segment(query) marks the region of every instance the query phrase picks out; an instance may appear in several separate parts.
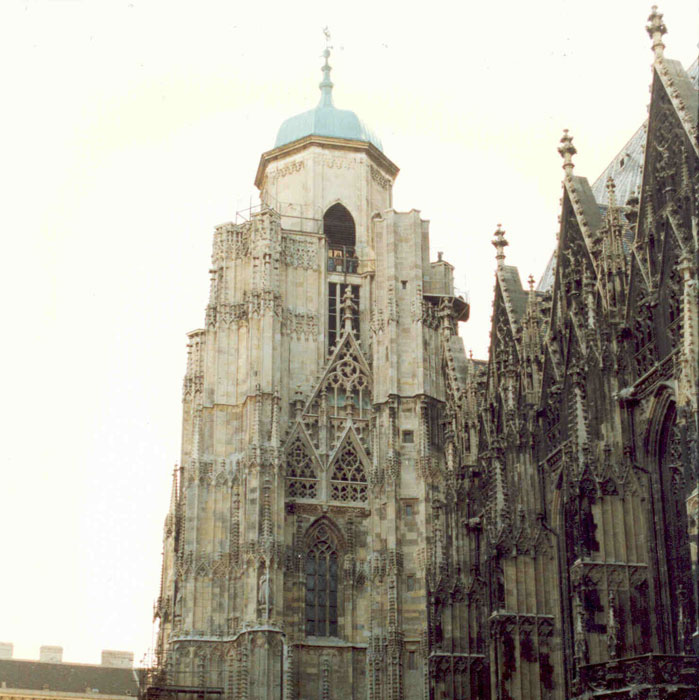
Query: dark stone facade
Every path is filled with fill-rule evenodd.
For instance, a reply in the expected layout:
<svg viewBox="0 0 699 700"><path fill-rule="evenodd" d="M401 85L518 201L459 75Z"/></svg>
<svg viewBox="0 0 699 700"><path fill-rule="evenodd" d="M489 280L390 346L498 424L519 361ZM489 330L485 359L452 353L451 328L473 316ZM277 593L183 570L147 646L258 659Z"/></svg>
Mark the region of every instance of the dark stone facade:
<svg viewBox="0 0 699 700"><path fill-rule="evenodd" d="M697 698L699 641L697 575L699 363L699 152L696 73L663 56L663 17L654 10L648 24L655 54L648 121L596 184L574 174L572 137L565 132L560 145L564 176L557 250L539 288L523 288L517 268L505 264L505 231L495 233L497 269L489 359L466 359L457 326L469 309L448 283L434 284L452 268L441 258L424 271L418 240L426 240L427 226L411 213L372 218L373 234L388 249L420 251L414 260L398 256L350 285L332 291L334 322L342 315L344 328L309 396L299 391L247 387L245 407L220 407L221 417L201 398L233 382L227 374L217 378L204 350L219 358L216 333L240 322L287 328L275 271L289 266L295 278L319 274L315 249L299 239L295 261L285 260L280 214L266 209L251 223L217 231L207 330L193 331L184 394L183 466L174 478L172 505L166 524L157 662L144 677L144 691L150 698L212 694L229 698L304 698L559 700L591 698ZM215 458L217 424L226 450L245 410L250 434L240 469ZM352 454L341 471L330 458L327 472L314 467L337 426L346 426ZM240 304L223 297L225 246L230 268L240 264ZM251 296L242 260L271 272L258 276L264 291ZM347 393L329 409L330 379ZM315 343L321 321L303 331ZM359 298L376 301L362 310ZM260 357L272 344L258 343ZM208 457L196 452L206 442Z"/></svg>
<svg viewBox="0 0 699 700"><path fill-rule="evenodd" d="M697 603L697 492L698 324L699 147L697 141L697 86L679 64L662 56L663 17L653 10L648 27L656 54L639 189L618 202L613 178L607 180L602 204L585 178L574 175L572 138L565 132L560 147L565 175L553 283L545 289L523 289L517 269L505 264L505 233L496 231L497 267L489 362L470 361L466 390L447 410L447 447L462 456L452 488L447 487L446 517L454 526L445 539L457 541L436 580L430 583L431 697L550 698L696 698L699 685ZM477 681L467 674L474 657L460 652L467 636L479 652ZM469 621L457 629L452 621L463 614Z"/></svg>

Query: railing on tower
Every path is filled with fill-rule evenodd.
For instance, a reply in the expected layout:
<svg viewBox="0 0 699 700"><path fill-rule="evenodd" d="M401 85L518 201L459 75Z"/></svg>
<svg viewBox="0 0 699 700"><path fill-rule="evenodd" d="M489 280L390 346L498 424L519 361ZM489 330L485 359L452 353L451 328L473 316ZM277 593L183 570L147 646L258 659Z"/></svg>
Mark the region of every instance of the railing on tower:
<svg viewBox="0 0 699 700"><path fill-rule="evenodd" d="M236 212L235 224L248 222L255 215L265 211L273 211L280 216L282 229L287 232L294 233L306 233L318 235L322 235L322 213L319 207L279 201L266 192L264 201L255 204L251 203L249 207L241 209Z"/></svg>
<svg viewBox="0 0 699 700"><path fill-rule="evenodd" d="M335 272L356 274L358 271L359 261L356 256L354 248L343 246L328 248L327 268L328 272Z"/></svg>

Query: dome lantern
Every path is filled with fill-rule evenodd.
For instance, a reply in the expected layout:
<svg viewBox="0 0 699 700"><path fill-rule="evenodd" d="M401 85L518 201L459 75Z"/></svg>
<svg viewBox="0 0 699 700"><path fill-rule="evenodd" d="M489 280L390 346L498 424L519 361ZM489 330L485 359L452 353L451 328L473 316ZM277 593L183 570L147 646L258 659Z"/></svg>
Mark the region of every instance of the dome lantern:
<svg viewBox="0 0 699 700"><path fill-rule="evenodd" d="M330 47L326 47L323 53L325 62L321 69L323 73L323 78L319 85L321 95L318 105L313 109L291 117L283 122L278 131L274 148L280 147L309 136L318 136L357 141L368 142L383 152L381 141L353 111L337 109L334 105L332 95L333 83L330 78L331 67L328 61L330 54Z"/></svg>

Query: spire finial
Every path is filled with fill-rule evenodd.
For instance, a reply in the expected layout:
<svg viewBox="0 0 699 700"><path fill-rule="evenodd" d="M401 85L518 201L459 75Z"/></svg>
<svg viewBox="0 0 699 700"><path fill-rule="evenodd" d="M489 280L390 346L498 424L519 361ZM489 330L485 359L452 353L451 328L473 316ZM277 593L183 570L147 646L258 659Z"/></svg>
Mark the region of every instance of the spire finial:
<svg viewBox="0 0 699 700"><path fill-rule="evenodd" d="M531 293L532 292L534 291L535 278L531 273L528 278L529 289Z"/></svg>
<svg viewBox="0 0 699 700"><path fill-rule="evenodd" d="M353 328L353 320L355 312L357 308L352 294L351 285L347 285L342 300L342 308L344 328L345 332L352 332Z"/></svg>
<svg viewBox="0 0 699 700"><path fill-rule="evenodd" d="M508 244L508 242L505 238L505 232L499 222L497 228L494 234L494 240L491 242L496 249L496 257L498 268L505 264L504 263L505 258L504 249Z"/></svg>
<svg viewBox="0 0 699 700"><path fill-rule="evenodd" d="M663 57L663 51L665 46L662 40L662 36L667 33L667 28L663 21L663 14L659 12L657 5L653 5L651 9L651 13L648 18L648 23L646 29L652 41L652 49L654 52L656 60Z"/></svg>
<svg viewBox="0 0 699 700"><path fill-rule="evenodd" d="M612 208L616 207L616 199L615 188L616 190L615 182L611 175L607 179L606 184L606 188L608 199L609 207Z"/></svg>
<svg viewBox="0 0 699 700"><path fill-rule="evenodd" d="M574 165L572 161L572 156L576 154L577 150L572 143L573 137L569 135L569 130L564 128L562 137L560 140L561 145L558 147L558 151L564 161L563 166L562 166L567 176L572 176Z"/></svg>
<svg viewBox="0 0 699 700"><path fill-rule="evenodd" d="M175 464L173 469L172 480L170 508L173 512L177 505L178 497L178 479L179 469L177 464Z"/></svg>
<svg viewBox="0 0 699 700"><path fill-rule="evenodd" d="M332 96L332 92L333 84L330 78L331 67L328 61L331 52L330 37L330 32L327 26L323 29L326 45L322 55L325 60L324 64L321 69L323 73L323 79L319 85L321 92L320 106L329 107L333 107Z"/></svg>

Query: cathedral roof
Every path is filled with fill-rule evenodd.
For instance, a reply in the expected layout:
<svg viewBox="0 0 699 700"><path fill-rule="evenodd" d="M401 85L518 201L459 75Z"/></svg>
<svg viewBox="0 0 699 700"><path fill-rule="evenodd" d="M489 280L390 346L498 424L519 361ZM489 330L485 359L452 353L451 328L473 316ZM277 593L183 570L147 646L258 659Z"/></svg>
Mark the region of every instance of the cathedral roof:
<svg viewBox="0 0 699 700"><path fill-rule="evenodd" d="M607 182L610 177L614 180L617 205L623 206L629 198L641 184L647 126L647 119L636 131L626 144L620 150L594 182L591 187L594 197L600 208L600 213L604 213L609 204ZM556 254L554 250L549 260L537 287L537 291L545 292L552 289L555 276ZM686 70L687 77L694 90L699 90L699 59L696 59ZM624 248L626 253L629 253L633 235L629 228L625 233Z"/></svg>
<svg viewBox="0 0 699 700"><path fill-rule="evenodd" d="M329 48L324 51L325 63L322 68L323 74L323 79L319 85L321 92L321 97L317 106L313 109L293 116L284 121L278 131L274 147L277 148L311 135L366 142L373 144L378 150L383 151L381 141L353 111L337 109L333 104L332 93L333 84L330 79L331 66L328 64Z"/></svg>
<svg viewBox="0 0 699 700"><path fill-rule="evenodd" d="M596 200L602 205L608 205L608 198L606 184L610 176L614 181L616 198L619 205L624 205L634 191L641 183L642 171L647 125L647 119L617 154L591 186ZM695 90L699 89L699 58L686 70L689 81Z"/></svg>
<svg viewBox="0 0 699 700"><path fill-rule="evenodd" d="M498 279L504 294L507 296L514 318L511 320L519 321L525 313L528 299L528 294L522 285L519 272L516 266L503 265L498 271Z"/></svg>
<svg viewBox="0 0 699 700"><path fill-rule="evenodd" d="M624 205L636 188L640 186L641 182L644 149L646 137L647 122L644 122L599 176L592 185L592 190L596 200L600 204L605 205L609 203L606 184L609 177L614 180L617 204Z"/></svg>
<svg viewBox="0 0 699 700"><path fill-rule="evenodd" d="M548 261L547 265L537 286L537 291L542 292L546 292L552 289L553 287L555 277L556 255L555 249Z"/></svg>

